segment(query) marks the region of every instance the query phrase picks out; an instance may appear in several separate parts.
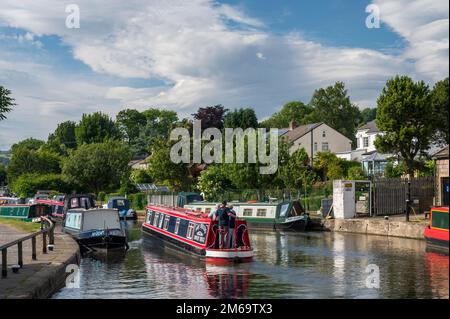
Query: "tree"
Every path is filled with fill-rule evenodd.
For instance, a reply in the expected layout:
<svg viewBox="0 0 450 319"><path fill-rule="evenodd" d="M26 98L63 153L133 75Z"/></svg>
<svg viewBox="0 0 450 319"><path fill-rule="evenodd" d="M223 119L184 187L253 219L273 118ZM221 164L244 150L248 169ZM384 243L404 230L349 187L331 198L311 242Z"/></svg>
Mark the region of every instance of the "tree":
<svg viewBox="0 0 450 319"><path fill-rule="evenodd" d="M5 167L6 166L0 165L0 186L2 186L6 184L7 176L7 171Z"/></svg>
<svg viewBox="0 0 450 319"><path fill-rule="evenodd" d="M177 191L188 190L191 184L192 179L186 163L175 163L171 161L170 153L172 142L168 141L165 139L156 139L152 145L151 155L148 161L148 173L154 181L168 186L172 189Z"/></svg>
<svg viewBox="0 0 450 319"><path fill-rule="evenodd" d="M131 172L130 176L130 180L135 184L150 183L154 182L153 181L151 177L147 171L142 169L132 169Z"/></svg>
<svg viewBox="0 0 450 319"><path fill-rule="evenodd" d="M360 165L358 166L354 166L349 168L347 174L347 179L352 180L362 180L366 178L363 170Z"/></svg>
<svg viewBox="0 0 450 319"><path fill-rule="evenodd" d="M433 88L431 92L431 99L435 115L434 116L434 121L436 128L436 133L434 139L442 145L448 144L449 138L449 77L436 83Z"/></svg>
<svg viewBox="0 0 450 319"><path fill-rule="evenodd" d="M302 148L297 150L291 155L286 164L279 168L279 172L280 176L283 181L285 186L289 188L296 189L300 189L312 184L316 177L314 173L309 165L309 157L304 148Z"/></svg>
<svg viewBox="0 0 450 319"><path fill-rule="evenodd" d="M360 112L357 106L356 106L351 102L346 90L343 82L337 82L332 86L316 90L313 95L309 105L313 107L313 112L308 117L308 122L323 122L335 129L351 140L355 142L355 133L360 121Z"/></svg>
<svg viewBox="0 0 450 319"><path fill-rule="evenodd" d="M134 144L147 122L146 116L138 111L134 109L126 109L119 112L116 117L116 122L122 134L127 141L130 145Z"/></svg>
<svg viewBox="0 0 450 319"><path fill-rule="evenodd" d="M323 181L327 181L327 179L334 179L338 175L343 175L343 168L338 168L340 164L339 158L333 153L329 151L323 152L317 152L316 156L314 159L314 167L322 173ZM331 178L330 177L331 174Z"/></svg>
<svg viewBox="0 0 450 319"><path fill-rule="evenodd" d="M224 118L224 127L229 128L241 128L244 130L248 128L258 128L258 121L254 110L250 108L241 109L237 109L233 111L226 114Z"/></svg>
<svg viewBox="0 0 450 319"><path fill-rule="evenodd" d="M2 86L0 86L0 121L6 119L6 115L5 114L13 110L11 109L16 105L14 102L14 98L10 97L11 93L11 91L7 89Z"/></svg>
<svg viewBox="0 0 450 319"><path fill-rule="evenodd" d="M377 102L378 106L376 123L379 129L386 134L378 136L375 142L376 149L381 152L386 153L399 154L407 168L407 172L412 178L416 164L415 159L417 155L424 154L431 144L432 137L435 131L435 122L434 113L431 106L431 96L428 86L422 81L415 83L409 76L397 76L387 81Z"/></svg>
<svg viewBox="0 0 450 319"><path fill-rule="evenodd" d="M36 173L29 173L19 176L12 186L12 190L16 193L18 193L20 197L32 197L39 189L53 190L64 193L70 193L73 189L71 185L65 181L62 175L58 174L44 174L44 175Z"/></svg>
<svg viewBox="0 0 450 319"><path fill-rule="evenodd" d="M313 109L312 107L303 103L299 101L292 101L284 105L280 111L274 114L268 119L260 123L260 127L271 128L285 128L289 127L291 121L293 121L299 125L307 124L308 116L312 113Z"/></svg>
<svg viewBox="0 0 450 319"><path fill-rule="evenodd" d="M201 128L204 130L208 128L216 128L222 130L224 126L224 117L228 110L221 105L216 105L197 109L199 110L196 113L192 114L195 120L201 120L202 122Z"/></svg>
<svg viewBox="0 0 450 319"><path fill-rule="evenodd" d="M77 144L78 145L94 143L102 143L108 140L117 140L121 138L120 130L118 128L115 122L107 115L100 112L96 112L91 114L83 114L80 122L76 125L75 129L75 133Z"/></svg>
<svg viewBox="0 0 450 319"><path fill-rule="evenodd" d="M209 167L205 170L201 172L200 176L198 179L197 188L203 193L205 200L215 201L220 200L220 195L222 195L226 190L231 188L231 182L228 178L227 174L224 170L222 165L214 165Z"/></svg>
<svg viewBox="0 0 450 319"><path fill-rule="evenodd" d="M72 121L66 121L59 124L53 133L49 135L47 143L49 149L62 154L66 155L68 149L75 149L77 145L76 139L75 132L76 123Z"/></svg>
<svg viewBox="0 0 450 319"><path fill-rule="evenodd" d="M108 141L103 143L83 144L76 149L69 152L69 156L63 162L63 167L62 172L64 176L69 183L75 184L80 186L81 190L97 194L101 191L116 190L120 185L124 178L129 176L129 168L128 164L131 159L131 153L128 147L121 142L117 141Z"/></svg>
<svg viewBox="0 0 450 319"><path fill-rule="evenodd" d="M372 121L376 119L376 116L377 108L364 108L361 112L361 124L364 124Z"/></svg>
<svg viewBox="0 0 450 319"><path fill-rule="evenodd" d="M42 149L36 150L24 147L17 147L13 147L13 153L10 164L8 166L7 171L9 183L13 183L21 175L30 173L47 174L59 174L61 171L60 164L61 160L59 155Z"/></svg>
<svg viewBox="0 0 450 319"><path fill-rule="evenodd" d="M40 149L41 147L45 145L44 141L32 138L29 138L12 145L11 149L12 155L20 149L23 149L31 151L36 151Z"/></svg>

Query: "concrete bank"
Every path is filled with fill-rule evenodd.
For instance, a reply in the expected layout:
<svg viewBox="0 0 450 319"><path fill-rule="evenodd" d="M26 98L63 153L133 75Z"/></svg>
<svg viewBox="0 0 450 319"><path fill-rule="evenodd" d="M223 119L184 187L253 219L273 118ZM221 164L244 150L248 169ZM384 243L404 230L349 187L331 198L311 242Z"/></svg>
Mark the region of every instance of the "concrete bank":
<svg viewBox="0 0 450 319"><path fill-rule="evenodd" d="M11 265L16 263L17 254L15 248L8 249L8 277L0 279L0 299L37 299L48 298L64 286L67 275L66 270L67 265L72 264L79 264L80 260L80 253L78 244L68 235L63 233L57 228L55 231L55 243L54 250L50 251L46 254L42 254L42 242L39 235L37 242L38 249L37 260L31 260L31 245L30 241L24 242L23 253L24 265L17 274L13 273L10 269Z"/></svg>
<svg viewBox="0 0 450 319"><path fill-rule="evenodd" d="M426 223L422 222L409 222L397 220L386 220L378 218L362 218L360 219L334 219L324 220L323 225L324 230L340 232L358 233L389 236L416 239L424 239L423 233Z"/></svg>

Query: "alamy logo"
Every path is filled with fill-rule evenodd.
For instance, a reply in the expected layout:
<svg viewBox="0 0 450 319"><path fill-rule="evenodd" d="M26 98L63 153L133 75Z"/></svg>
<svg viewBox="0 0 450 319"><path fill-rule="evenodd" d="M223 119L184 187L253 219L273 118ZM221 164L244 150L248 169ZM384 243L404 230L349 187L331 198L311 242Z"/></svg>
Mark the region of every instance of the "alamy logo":
<svg viewBox="0 0 450 319"><path fill-rule="evenodd" d="M66 5L65 12L70 14L66 17L65 23L66 27L70 29L76 28L76 29L80 28L80 9L78 5L74 4Z"/></svg>
<svg viewBox="0 0 450 319"><path fill-rule="evenodd" d="M367 28L371 29L374 28L380 28L380 10L378 6L374 4L371 4L366 7L366 13L370 13L367 17L365 23Z"/></svg>
<svg viewBox="0 0 450 319"><path fill-rule="evenodd" d="M365 272L369 274L366 278L366 288L373 289L379 289L380 287L380 271L378 265L372 264L371 264L366 267Z"/></svg>
<svg viewBox="0 0 450 319"><path fill-rule="evenodd" d="M278 169L278 129L272 129L268 132L263 128L254 129L250 127L244 131L242 128L224 128L225 140L225 147L223 147L223 141L222 132L216 128L210 128L206 129L202 132L201 125L201 121L194 121L193 125L192 148L191 154L191 137L189 131L185 128L177 128L171 131L170 138L171 141L179 141L171 148L170 155L171 161L175 163L194 163L198 164L203 163L209 164L214 163L259 163L267 166L258 167L260 174L274 174ZM245 144L247 144L247 159L245 159ZM202 141L209 142L202 147Z"/></svg>

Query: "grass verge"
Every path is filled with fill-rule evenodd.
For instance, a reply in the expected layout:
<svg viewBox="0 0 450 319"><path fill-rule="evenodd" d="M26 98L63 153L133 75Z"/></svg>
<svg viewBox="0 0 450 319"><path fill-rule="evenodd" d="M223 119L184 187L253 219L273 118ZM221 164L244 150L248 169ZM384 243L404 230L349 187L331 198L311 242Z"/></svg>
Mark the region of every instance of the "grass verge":
<svg viewBox="0 0 450 319"><path fill-rule="evenodd" d="M28 232L31 233L40 230L40 223L28 222L23 221L21 220L8 218L4 218L0 217L0 224L6 225L14 228L20 231Z"/></svg>

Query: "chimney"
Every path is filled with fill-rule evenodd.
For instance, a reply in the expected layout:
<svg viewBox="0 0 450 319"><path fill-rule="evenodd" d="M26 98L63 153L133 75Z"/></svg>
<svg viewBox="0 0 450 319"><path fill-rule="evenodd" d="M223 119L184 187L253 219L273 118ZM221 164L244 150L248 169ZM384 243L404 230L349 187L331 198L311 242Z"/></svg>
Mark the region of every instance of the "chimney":
<svg viewBox="0 0 450 319"><path fill-rule="evenodd" d="M297 122L296 124L295 120L291 120L289 124L289 129L290 131L294 130L297 126Z"/></svg>

